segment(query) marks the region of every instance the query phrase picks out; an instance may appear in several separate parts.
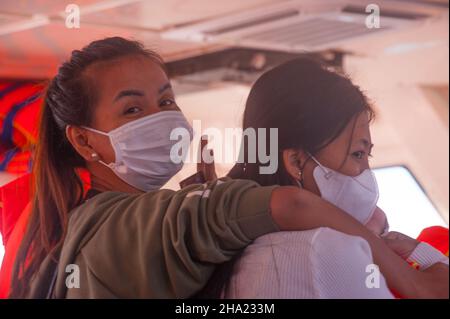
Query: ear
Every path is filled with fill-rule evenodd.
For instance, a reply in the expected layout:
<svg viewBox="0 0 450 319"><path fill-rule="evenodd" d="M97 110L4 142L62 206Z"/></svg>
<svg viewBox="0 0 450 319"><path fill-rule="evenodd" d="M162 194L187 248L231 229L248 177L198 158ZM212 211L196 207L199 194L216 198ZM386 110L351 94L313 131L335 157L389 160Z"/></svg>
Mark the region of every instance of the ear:
<svg viewBox="0 0 450 319"><path fill-rule="evenodd" d="M294 179L298 181L301 180L301 176L302 172L301 171L307 158L308 158L306 154L303 150L288 149L283 151L282 157L283 159L283 163L289 175Z"/></svg>
<svg viewBox="0 0 450 319"><path fill-rule="evenodd" d="M96 158L93 155L95 152L90 145L88 141L88 136L85 130L76 126L71 125L67 125L65 132L67 138L76 151L87 161L95 161Z"/></svg>

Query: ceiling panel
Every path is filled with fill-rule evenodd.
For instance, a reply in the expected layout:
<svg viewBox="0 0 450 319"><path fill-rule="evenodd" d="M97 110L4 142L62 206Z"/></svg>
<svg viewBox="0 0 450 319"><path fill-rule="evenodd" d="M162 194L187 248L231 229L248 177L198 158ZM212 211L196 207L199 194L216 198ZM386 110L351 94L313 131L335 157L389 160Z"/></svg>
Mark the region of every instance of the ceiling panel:
<svg viewBox="0 0 450 319"><path fill-rule="evenodd" d="M68 57L71 51L80 48L94 40L110 36L121 36L142 41L146 46L159 52L164 58L171 59L178 56L207 50L218 45L189 43L172 40L162 40L159 34L159 30L175 25L195 22L200 20L282 0L231 0L225 1L195 0L147 0L84 0L71 2L54 0L0 0L0 77L16 78L23 77L43 78L53 75L59 63ZM70 29L65 27L65 8L68 3L76 3L81 7L80 29Z"/></svg>
<svg viewBox="0 0 450 319"><path fill-rule="evenodd" d="M10 15L6 14L1 14L0 12L0 28L5 25L12 24L10 23L15 23L19 21L23 20L23 18L19 16Z"/></svg>
<svg viewBox="0 0 450 319"><path fill-rule="evenodd" d="M80 0L72 1L50 0L0 0L0 12L20 14L21 15L46 14L56 14L60 12L64 12L66 6L70 3L75 3L81 6L91 5L103 1L97 0Z"/></svg>
<svg viewBox="0 0 450 319"><path fill-rule="evenodd" d="M232 0L222 1L200 0L165 0L163 1L140 1L93 13L87 14L83 17L86 21L110 25L111 24L132 27L148 28L158 30L162 30L173 26L187 24L200 21L218 16L252 8L266 4L285 1L283 0Z"/></svg>
<svg viewBox="0 0 450 319"><path fill-rule="evenodd" d="M0 36L0 78L18 78L22 77L41 78L45 78L53 75L58 65L64 60L68 58L72 50L81 48L94 40L112 36L120 36L128 38L134 38L143 42L147 47L155 50L168 59L174 55L184 52L186 53L203 47L196 44L185 43L166 40L162 40L157 33L142 31L137 32L122 28L95 26L85 25L82 33L75 29L67 29L62 23L54 22L47 25L11 34Z"/></svg>

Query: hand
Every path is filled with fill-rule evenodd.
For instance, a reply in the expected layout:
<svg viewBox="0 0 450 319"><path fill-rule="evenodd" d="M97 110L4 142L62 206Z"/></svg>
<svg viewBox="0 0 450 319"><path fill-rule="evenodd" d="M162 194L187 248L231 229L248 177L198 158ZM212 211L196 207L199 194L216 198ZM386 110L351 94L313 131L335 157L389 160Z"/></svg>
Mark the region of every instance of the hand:
<svg viewBox="0 0 450 319"><path fill-rule="evenodd" d="M444 299L449 299L449 267L441 263L436 263L436 264L419 273L423 276L419 282L422 295L421 298Z"/></svg>
<svg viewBox="0 0 450 319"><path fill-rule="evenodd" d="M392 231L382 237L385 242L393 251L406 260L412 253L419 243L419 241L399 232Z"/></svg>
<svg viewBox="0 0 450 319"><path fill-rule="evenodd" d="M200 161L197 165L197 172L202 172L204 177L205 177L206 181L212 181L218 178L215 169L215 165L214 160L210 163L208 163L204 162L203 156L200 156ZM209 151L212 158L214 155L213 150L210 150L206 149L206 147L208 143L208 137L203 135L200 141L200 150L199 148L200 155L203 155L203 153Z"/></svg>
<svg viewBox="0 0 450 319"><path fill-rule="evenodd" d="M414 270L412 274L411 282L414 288L409 293L411 294L405 296L412 298L441 298L448 299L449 295L449 273L448 266L441 263L437 263L423 271ZM387 235L382 237L385 242L393 251L404 259L407 259L420 242L404 234L397 232L389 232Z"/></svg>
<svg viewBox="0 0 450 319"><path fill-rule="evenodd" d="M378 207L377 206L371 218L366 224L365 226L375 234L378 236L382 235L388 228L388 223L387 218L383 210L382 210Z"/></svg>

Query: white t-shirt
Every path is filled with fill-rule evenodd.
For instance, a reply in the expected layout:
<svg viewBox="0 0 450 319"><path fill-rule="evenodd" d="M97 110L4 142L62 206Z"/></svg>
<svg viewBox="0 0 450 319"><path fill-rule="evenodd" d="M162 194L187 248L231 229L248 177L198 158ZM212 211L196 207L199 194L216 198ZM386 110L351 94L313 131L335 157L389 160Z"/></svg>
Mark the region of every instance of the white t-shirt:
<svg viewBox="0 0 450 319"><path fill-rule="evenodd" d="M234 272L229 283L229 288L223 297L228 298L294 298L298 299L333 298L351 298L360 299L393 298L392 294L388 288L384 276L376 271L369 244L363 238L348 235L328 228L319 228L314 230L294 232L281 232L268 234L257 239L245 249L242 256L235 264ZM448 263L448 258L439 253L435 255L433 262L439 257ZM420 244L416 250L428 250L428 248Z"/></svg>

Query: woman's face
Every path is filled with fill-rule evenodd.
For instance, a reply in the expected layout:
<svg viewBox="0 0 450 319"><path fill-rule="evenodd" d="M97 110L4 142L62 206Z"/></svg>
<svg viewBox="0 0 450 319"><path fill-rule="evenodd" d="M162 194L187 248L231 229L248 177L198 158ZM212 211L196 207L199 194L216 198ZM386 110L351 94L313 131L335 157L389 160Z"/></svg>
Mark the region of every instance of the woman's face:
<svg viewBox="0 0 450 319"><path fill-rule="evenodd" d="M349 123L338 137L314 156L323 166L349 176L355 176L359 175L366 169L370 168L369 159L373 146L371 139L368 115L364 112L357 116ZM303 181L303 187L308 190L315 193L320 196L321 195L313 176L313 171L317 165L306 152L295 153L299 157L294 161L285 161L285 165L293 178L298 179L298 175L299 168L294 166L293 163L299 163L305 166L302 173ZM377 207L372 217L365 226L379 236L386 228L387 220L383 211Z"/></svg>
<svg viewBox="0 0 450 319"><path fill-rule="evenodd" d="M112 60L94 64L86 70L85 75L92 88L95 99L92 120L89 126L100 131L108 132L127 123L148 115L163 111L174 110L180 110L175 102L174 94L167 76L160 65L148 58L138 55L131 55ZM104 163L115 163L115 153L108 136L103 135L80 128L71 128L67 133L72 136L72 143L80 154L85 158L94 183L101 183L100 188L133 192L138 191L122 181L108 168L91 158L94 151Z"/></svg>
<svg viewBox="0 0 450 319"><path fill-rule="evenodd" d="M370 133L369 120L367 113L363 112L350 121L341 134L334 140L324 148L314 155L317 160L324 166L348 176L356 176L362 173L364 170L369 168L369 159L373 146ZM303 184L305 188L319 195L321 195L313 177L313 171L317 164L306 154L302 153L301 157L299 161L304 166L303 171Z"/></svg>
<svg viewBox="0 0 450 319"><path fill-rule="evenodd" d="M174 94L167 76L161 67L150 59L141 56L131 55L112 61L95 64L86 74L91 77L91 83L95 83L97 99L92 119L91 127L104 132L108 132L133 120L162 111L179 109L175 102ZM114 152L108 137L93 133L92 145L105 162L109 163L115 160Z"/></svg>

